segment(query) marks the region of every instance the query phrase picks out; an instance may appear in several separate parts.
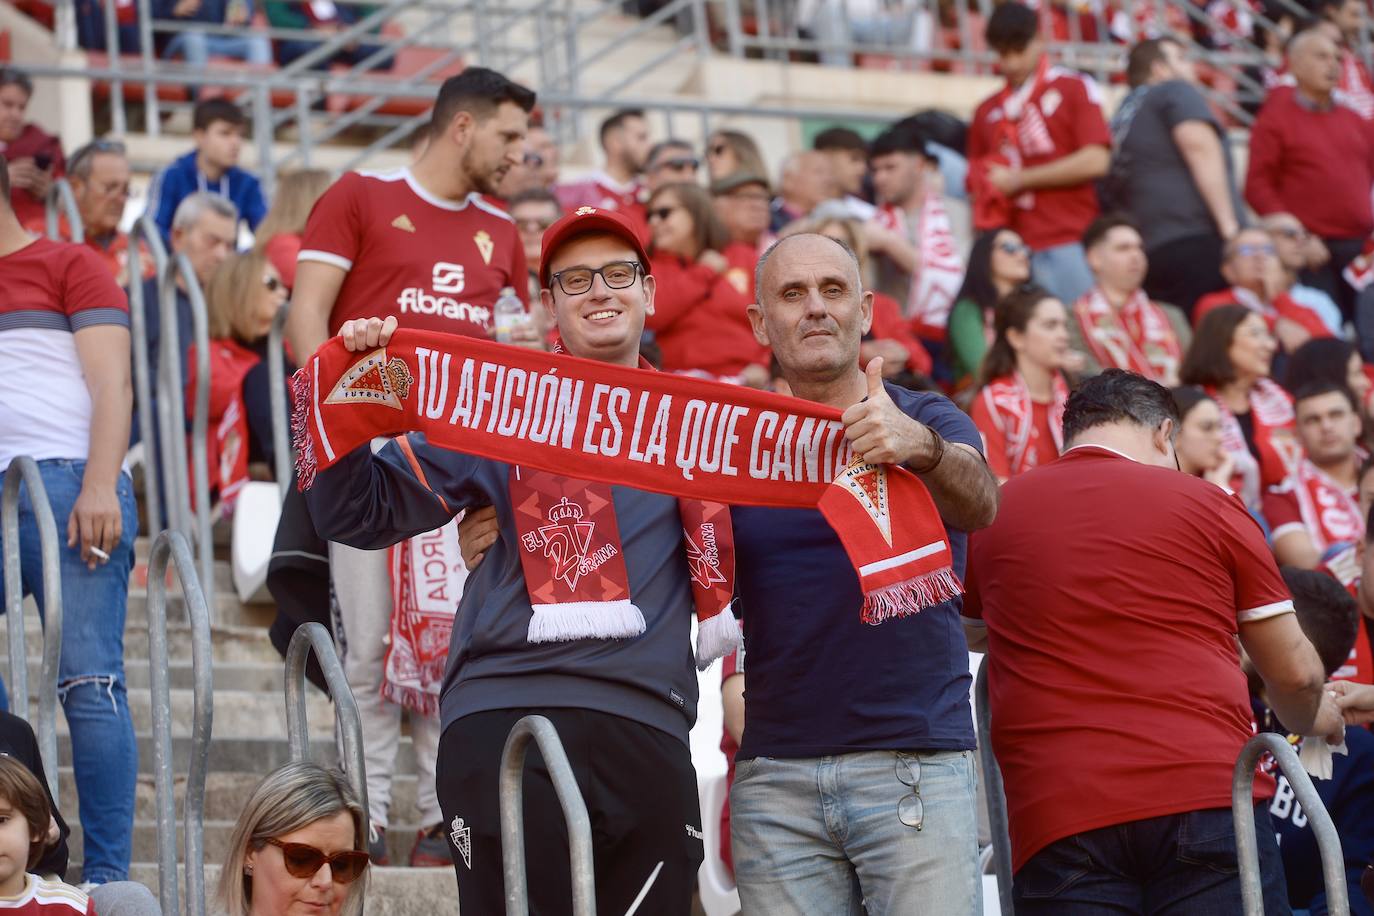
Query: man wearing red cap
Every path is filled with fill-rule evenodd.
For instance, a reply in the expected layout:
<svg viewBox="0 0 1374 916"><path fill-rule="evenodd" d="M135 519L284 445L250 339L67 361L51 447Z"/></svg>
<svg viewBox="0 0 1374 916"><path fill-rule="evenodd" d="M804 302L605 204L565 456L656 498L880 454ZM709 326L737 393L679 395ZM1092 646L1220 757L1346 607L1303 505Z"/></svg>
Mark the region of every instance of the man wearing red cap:
<svg viewBox="0 0 1374 916"><path fill-rule="evenodd" d="M371 550L444 525L459 509L494 506L499 535L466 583L451 637L441 702L443 730L437 762L437 785L464 912L497 914L505 909L497 785L503 746L513 725L527 714L545 715L556 726L593 824L596 895L602 911L686 915L703 853L700 812L687 735L696 715L697 683L688 646L694 598L682 531L689 501L624 487L594 483L442 449L415 433L389 443L376 455L361 447L318 475L306 496L320 535ZM655 285L643 241L623 215L584 206L553 224L545 235L539 274L543 304L557 322L561 349L575 356L634 368L645 317L653 311ZM566 827L547 769L533 750L525 779L525 838L532 912L566 913L571 895ZM392 317L348 320L339 331L350 351L387 345L398 322Z"/></svg>

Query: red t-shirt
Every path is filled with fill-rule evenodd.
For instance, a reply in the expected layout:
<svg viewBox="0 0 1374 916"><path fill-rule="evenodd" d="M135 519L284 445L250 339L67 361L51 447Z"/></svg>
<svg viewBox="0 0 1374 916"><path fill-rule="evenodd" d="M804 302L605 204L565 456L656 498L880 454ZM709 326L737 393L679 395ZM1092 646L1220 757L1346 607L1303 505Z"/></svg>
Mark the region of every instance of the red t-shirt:
<svg viewBox="0 0 1374 916"><path fill-rule="evenodd" d="M1240 748L1253 734L1247 686L1235 640L1239 624L1292 611L1292 603L1262 533L1237 498L1199 478L1134 461L1104 448L1081 447L1003 486L997 521L971 537L964 616L987 627L992 741L1005 781L1015 870L1055 840L1102 827L1193 810L1230 808L1233 770ZM1255 798L1272 796L1272 778L1257 777Z"/></svg>
<svg viewBox="0 0 1374 916"><path fill-rule="evenodd" d="M523 301L528 299L527 265L522 244L511 218L473 192L461 204L434 197L415 180L407 168L390 172L356 172L343 175L316 203L307 222L298 262L319 261L348 271L328 321L331 336L347 319L395 316L402 327L486 337L492 325L492 308L503 286L512 286Z"/></svg>
<svg viewBox="0 0 1374 916"><path fill-rule="evenodd" d="M653 331L662 355L662 369L673 372L696 371L723 378L736 377L747 365L768 365L768 350L756 342L747 314L750 297L733 283L729 271L720 274L703 264L688 262L674 254L658 253L652 256L652 273L656 281L654 313L646 318L646 327Z"/></svg>
<svg viewBox="0 0 1374 916"><path fill-rule="evenodd" d="M1003 480L1011 478L1017 473L1012 466L1011 448L1006 435L999 424L994 422L983 397L975 397L971 409L971 418L984 439L986 460L994 475ZM1058 453L1051 415L1053 404L1033 402L1030 437L1021 470L1023 472L1054 460Z"/></svg>
<svg viewBox="0 0 1374 916"><path fill-rule="evenodd" d="M129 286L128 267L128 234L117 231L106 239L108 246L86 232L84 244L97 254L106 265L117 284L122 287ZM141 241L139 245L141 277L145 280L150 279L156 274L156 265L146 243ZM46 236L46 216L27 221L24 227L28 232L41 236ZM71 239L70 227L66 215L60 215L58 223L58 240L68 243Z"/></svg>
<svg viewBox="0 0 1374 916"><path fill-rule="evenodd" d="M1052 65L1045 74L1046 88L1027 104L1020 123L1018 150L1021 167L1033 167L1055 161L1091 144L1111 149L1111 136L1101 110L1100 93L1094 81L1074 71ZM1031 248L1037 251L1080 240L1087 227L1100 212L1093 182L1078 185L1029 191L1018 195L1012 201L1010 227L1020 234ZM998 123L1008 116L1003 106L1015 90L1008 85L978 106L969 132L967 154L971 164L997 152Z"/></svg>

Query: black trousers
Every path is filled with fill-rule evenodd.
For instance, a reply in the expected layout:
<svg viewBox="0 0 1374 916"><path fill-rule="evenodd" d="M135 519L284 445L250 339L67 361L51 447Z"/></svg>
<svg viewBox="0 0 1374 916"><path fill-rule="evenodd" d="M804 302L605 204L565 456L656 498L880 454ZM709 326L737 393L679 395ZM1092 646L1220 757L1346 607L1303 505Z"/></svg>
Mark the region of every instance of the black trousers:
<svg viewBox="0 0 1374 916"><path fill-rule="evenodd" d="M688 916L704 851L696 778L688 747L669 734L621 717L583 708L499 709L463 717L447 726L441 739L437 764L437 789L454 858L462 916L501 916L506 912L498 792L501 754L511 727L527 714L549 717L558 732L592 821L597 914L624 916L638 900L637 915ZM527 757L524 785L525 850L531 915L564 916L572 912L567 828L543 758L532 742Z"/></svg>
<svg viewBox="0 0 1374 916"><path fill-rule="evenodd" d="M1203 296L1228 286L1220 272L1223 241L1219 235L1212 233L1176 240L1147 251L1148 269L1143 286L1151 299L1180 307L1191 320L1194 305Z"/></svg>

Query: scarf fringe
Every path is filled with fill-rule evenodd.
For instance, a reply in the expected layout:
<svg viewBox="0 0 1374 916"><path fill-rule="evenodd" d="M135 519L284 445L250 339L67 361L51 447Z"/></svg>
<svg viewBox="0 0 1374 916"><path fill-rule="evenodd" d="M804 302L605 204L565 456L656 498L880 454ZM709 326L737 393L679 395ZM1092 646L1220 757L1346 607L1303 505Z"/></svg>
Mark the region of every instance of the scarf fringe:
<svg viewBox="0 0 1374 916"><path fill-rule="evenodd" d="M381 689L382 696L389 701L430 718L437 718L440 710L440 697L424 690L399 685L389 679L384 679Z"/></svg>
<svg viewBox="0 0 1374 916"><path fill-rule="evenodd" d="M962 594L962 588L952 569L947 567L865 593L861 616L862 622L871 625L878 625L889 620L908 616L918 613L923 609L957 597Z"/></svg>
<svg viewBox="0 0 1374 916"><path fill-rule="evenodd" d="M715 661L737 650L741 643L741 635L738 623L729 606L699 624L695 652L696 664L699 670L705 670Z"/></svg>
<svg viewBox="0 0 1374 916"><path fill-rule="evenodd" d="M641 610L627 599L612 601L589 601L552 604L534 604L527 637L529 643L557 642L579 639L621 639L640 635L646 630L646 623Z"/></svg>
<svg viewBox="0 0 1374 916"><path fill-rule="evenodd" d="M302 492L309 489L313 484L317 470L317 463L309 427L311 383L307 369L301 368L294 373L290 380L293 403L290 421L291 425L292 445L296 453L297 488Z"/></svg>

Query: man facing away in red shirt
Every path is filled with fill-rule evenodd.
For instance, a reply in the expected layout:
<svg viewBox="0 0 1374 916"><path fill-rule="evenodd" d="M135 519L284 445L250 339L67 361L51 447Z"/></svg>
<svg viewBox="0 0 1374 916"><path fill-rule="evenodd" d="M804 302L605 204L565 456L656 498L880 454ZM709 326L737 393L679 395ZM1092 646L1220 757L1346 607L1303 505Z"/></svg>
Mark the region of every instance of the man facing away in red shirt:
<svg viewBox="0 0 1374 916"><path fill-rule="evenodd" d="M1236 635L1261 675L1278 716L1291 731L1342 741L1344 727L1317 653L1296 622L1292 602L1259 528L1232 494L1176 470L1173 440L1179 420L1167 389L1132 372L1110 369L1085 383L1067 402L1064 420L1065 455L1004 485L997 520L972 539L964 613L970 649L987 649L993 746L1003 770L1010 822L1017 914L1071 916L1105 911L1184 914L1233 912L1241 895L1231 808L1232 775L1237 755L1253 732L1246 681L1239 664ZM1264 799L1274 794L1271 778L1256 779L1256 817L1267 912L1288 912L1282 867Z"/></svg>

